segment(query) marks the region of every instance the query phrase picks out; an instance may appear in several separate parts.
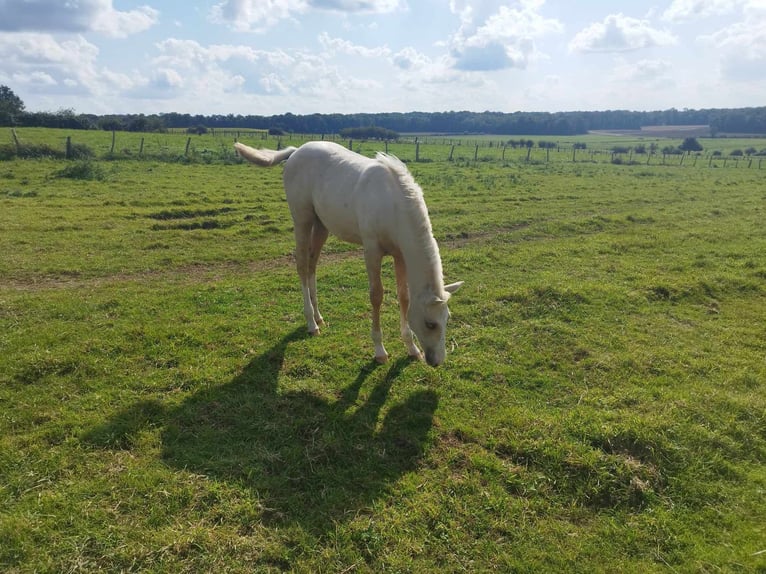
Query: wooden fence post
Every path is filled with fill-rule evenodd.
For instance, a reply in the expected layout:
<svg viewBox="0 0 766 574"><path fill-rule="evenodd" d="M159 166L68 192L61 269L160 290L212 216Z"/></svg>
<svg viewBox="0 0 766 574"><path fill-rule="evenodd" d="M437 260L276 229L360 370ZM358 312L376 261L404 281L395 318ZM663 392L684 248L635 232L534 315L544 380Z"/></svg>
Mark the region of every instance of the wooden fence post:
<svg viewBox="0 0 766 574"><path fill-rule="evenodd" d="M11 130L12 136L16 147L16 151L19 155L21 151L21 145L15 129L16 128L12 128Z"/></svg>
<svg viewBox="0 0 766 574"><path fill-rule="evenodd" d="M116 133L115 130L112 130L112 138L110 151L110 155L114 153L116 137Z"/></svg>
<svg viewBox="0 0 766 574"><path fill-rule="evenodd" d="M142 137L140 143L139 156L141 156L143 155L144 143L144 137Z"/></svg>
<svg viewBox="0 0 766 574"><path fill-rule="evenodd" d="M451 143L451 147L449 156L448 161L452 161L453 160L453 156L455 145Z"/></svg>
<svg viewBox="0 0 766 574"><path fill-rule="evenodd" d="M419 151L420 145L419 141L416 140L415 145L416 143L415 156L415 161L418 162L420 161L419 156Z"/></svg>
<svg viewBox="0 0 766 574"><path fill-rule="evenodd" d="M477 143L475 146L474 161L477 161L478 155L479 144Z"/></svg>
<svg viewBox="0 0 766 574"><path fill-rule="evenodd" d="M188 156L189 152L190 145L192 137L188 137L185 149L185 156Z"/></svg>
<svg viewBox="0 0 766 574"><path fill-rule="evenodd" d="M65 155L66 159L71 159L72 157L72 147L71 136L67 136L66 141L66 150Z"/></svg>

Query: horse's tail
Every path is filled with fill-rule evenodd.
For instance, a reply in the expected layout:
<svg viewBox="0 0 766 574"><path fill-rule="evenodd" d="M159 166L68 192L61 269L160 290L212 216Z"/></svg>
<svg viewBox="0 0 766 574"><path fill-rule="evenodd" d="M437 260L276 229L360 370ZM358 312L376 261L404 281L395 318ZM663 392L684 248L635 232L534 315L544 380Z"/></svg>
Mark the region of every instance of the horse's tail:
<svg viewBox="0 0 766 574"><path fill-rule="evenodd" d="M288 147L279 151L266 149L256 149L238 142L233 145L238 153L247 160L259 166L266 167L277 165L287 160L297 149L296 147Z"/></svg>

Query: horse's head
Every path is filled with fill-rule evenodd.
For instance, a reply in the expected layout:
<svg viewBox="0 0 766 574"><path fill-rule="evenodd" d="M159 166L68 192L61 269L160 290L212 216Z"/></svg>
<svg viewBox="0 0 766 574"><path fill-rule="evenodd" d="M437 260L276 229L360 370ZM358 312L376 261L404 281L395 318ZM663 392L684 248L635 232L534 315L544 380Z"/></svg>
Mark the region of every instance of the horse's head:
<svg viewBox="0 0 766 574"><path fill-rule="evenodd" d="M411 303L408 314L408 323L420 343L424 353L426 362L431 366L436 367L444 362L446 354L446 327L450 315L447 302L451 295L459 289L463 282L457 282L444 287L444 293L440 294L426 293L417 296Z"/></svg>

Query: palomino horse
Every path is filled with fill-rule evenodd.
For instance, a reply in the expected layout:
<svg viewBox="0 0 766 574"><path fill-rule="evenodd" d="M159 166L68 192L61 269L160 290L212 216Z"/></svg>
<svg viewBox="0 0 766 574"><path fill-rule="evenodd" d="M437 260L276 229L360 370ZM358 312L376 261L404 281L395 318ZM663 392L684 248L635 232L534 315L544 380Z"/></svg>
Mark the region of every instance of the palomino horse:
<svg viewBox="0 0 766 574"><path fill-rule="evenodd" d="M395 157L381 153L370 159L331 142L309 142L298 148L290 147L279 151L254 149L239 142L234 145L242 157L259 166L272 166L285 162L283 177L286 196L294 223L297 269L302 285L305 316L310 334L318 334L323 320L317 305L316 268L321 249L330 233L345 241L363 245L372 306L372 336L376 361L386 362L388 355L383 345L380 324L380 307L382 302L381 261L385 255L393 255L400 309L400 331L410 356L419 358L423 356L413 340L413 331L422 346L426 362L433 367L445 361L445 336L449 312L446 301L463 283L444 285L440 255L421 190L403 163Z"/></svg>

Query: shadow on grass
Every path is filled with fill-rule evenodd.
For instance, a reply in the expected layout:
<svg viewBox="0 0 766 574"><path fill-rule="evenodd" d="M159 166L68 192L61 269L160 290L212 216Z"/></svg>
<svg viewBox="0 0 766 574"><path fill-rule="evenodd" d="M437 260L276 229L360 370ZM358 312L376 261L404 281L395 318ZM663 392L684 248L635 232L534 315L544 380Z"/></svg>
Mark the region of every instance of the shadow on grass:
<svg viewBox="0 0 766 574"><path fill-rule="evenodd" d="M263 510L263 521L277 523L296 522L313 531L326 531L337 520L350 516L382 494L388 485L417 465L437 406L437 395L431 391L414 392L405 401L390 408L379 424L378 418L392 384L410 361L404 359L385 366L365 365L336 401L328 401L305 391L279 393L277 385L286 350L291 343L305 336L301 329L288 334L270 349L252 361L228 384L198 392L177 407L169 409L156 402L137 403L88 433L85 440L97 446L121 449L131 448L138 432L149 427L161 427L163 460L169 465L249 488L258 498ZM357 404L358 395L364 382L376 369L388 369L364 403Z"/></svg>

